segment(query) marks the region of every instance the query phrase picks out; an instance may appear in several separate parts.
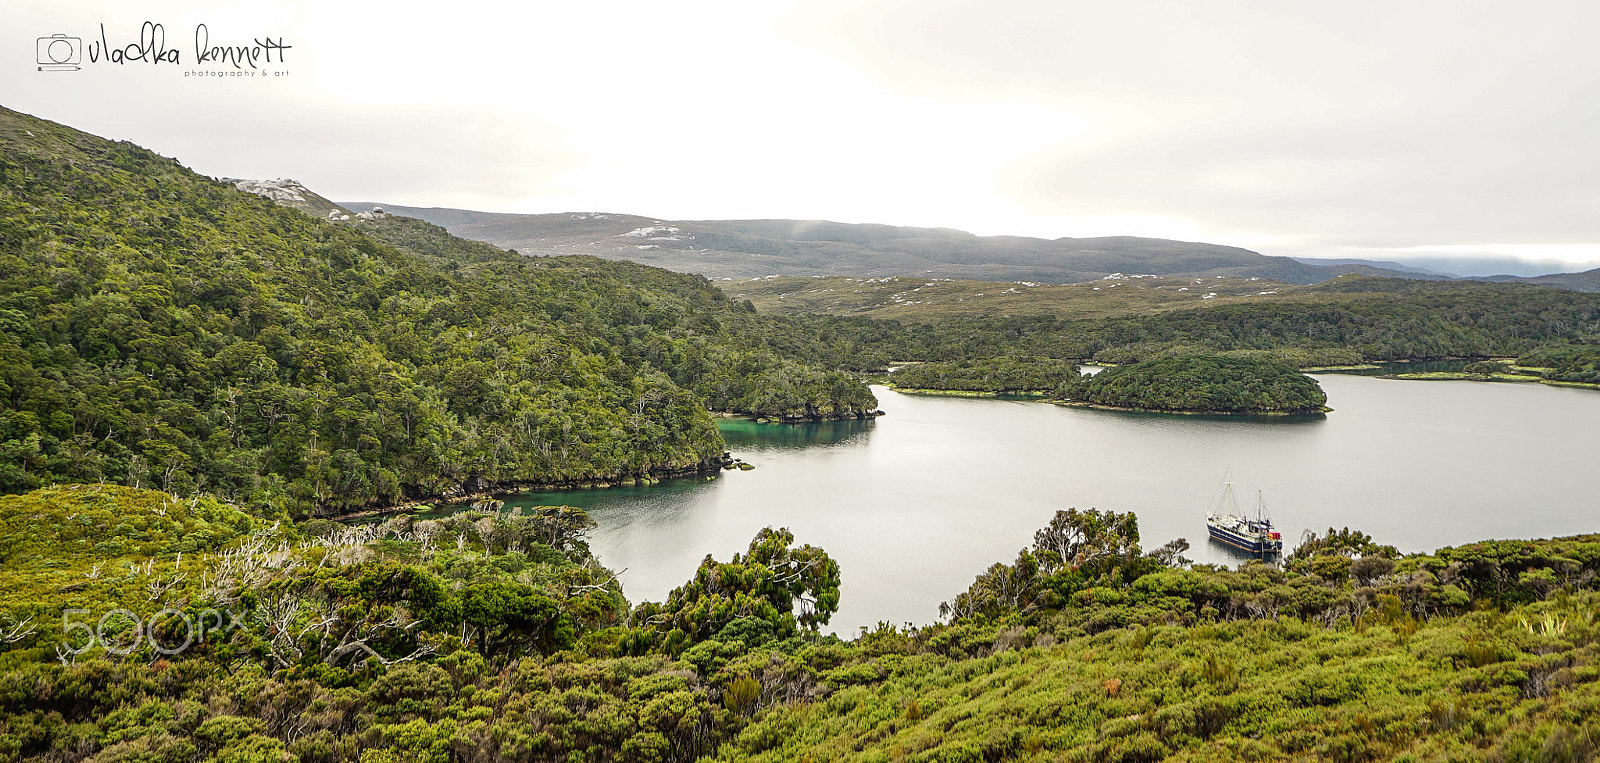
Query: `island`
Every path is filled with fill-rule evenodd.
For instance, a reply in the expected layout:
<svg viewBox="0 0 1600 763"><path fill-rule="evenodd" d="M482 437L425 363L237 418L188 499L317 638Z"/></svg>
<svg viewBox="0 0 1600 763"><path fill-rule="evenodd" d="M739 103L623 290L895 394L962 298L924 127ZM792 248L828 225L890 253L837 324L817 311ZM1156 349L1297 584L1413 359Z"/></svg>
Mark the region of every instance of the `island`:
<svg viewBox="0 0 1600 763"><path fill-rule="evenodd" d="M1131 410L1190 413L1254 414L1301 414L1325 412L1327 398L1317 382L1292 367L1269 360L1226 356L1190 355L1152 359L1108 369L1068 386L1062 404Z"/></svg>

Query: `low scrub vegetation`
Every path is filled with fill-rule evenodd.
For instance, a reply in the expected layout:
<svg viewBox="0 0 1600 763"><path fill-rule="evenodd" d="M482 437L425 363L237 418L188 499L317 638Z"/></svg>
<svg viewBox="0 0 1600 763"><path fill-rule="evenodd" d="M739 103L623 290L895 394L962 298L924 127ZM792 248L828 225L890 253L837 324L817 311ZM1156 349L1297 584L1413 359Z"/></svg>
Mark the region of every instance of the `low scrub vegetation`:
<svg viewBox="0 0 1600 763"><path fill-rule="evenodd" d="M0 757L70 761L339 760L1217 760L1255 759L1590 760L1600 740L1599 536L1481 543L1406 556L1354 530L1313 535L1278 567L1251 563L1235 569L1189 564L1182 540L1144 551L1133 514L1062 510L1011 563L995 564L945 606L947 622L918 627L878 626L849 641L819 634L837 604L842 573L825 552L768 529L727 563L710 558L664 602L630 606L583 541L590 523L580 510L552 506L526 516L503 513L493 502L443 519L396 518L356 527L318 521L295 525L207 499L177 501L164 492L79 484L1 498Z"/></svg>

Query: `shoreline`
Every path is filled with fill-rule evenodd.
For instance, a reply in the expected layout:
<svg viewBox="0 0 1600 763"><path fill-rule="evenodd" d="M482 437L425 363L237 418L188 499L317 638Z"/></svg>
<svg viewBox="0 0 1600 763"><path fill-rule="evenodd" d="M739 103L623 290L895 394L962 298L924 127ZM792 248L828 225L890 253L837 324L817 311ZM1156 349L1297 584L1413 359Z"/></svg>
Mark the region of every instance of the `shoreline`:
<svg viewBox="0 0 1600 763"><path fill-rule="evenodd" d="M1303 367L1296 369L1304 373L1314 373L1367 370L1381 369L1382 366L1371 363L1360 363L1362 364L1346 365L1318 366Z"/></svg>
<svg viewBox="0 0 1600 763"><path fill-rule="evenodd" d="M336 521L359 520L396 515L423 508L430 509L466 505L501 495L541 492L556 492L656 485L664 481L701 476L708 480L716 478L722 471L736 470L745 471L755 468L726 451L721 457L684 469L657 469L643 474L613 475L548 482L517 481L490 483L475 489L462 489L406 500L389 506L323 515L314 512L309 518ZM729 411L709 411L713 417L719 419L739 418L762 424L799 424L835 421L870 420L886 415L881 409L854 416L812 418L806 417L760 417L745 413Z"/></svg>
<svg viewBox="0 0 1600 763"><path fill-rule="evenodd" d="M1540 383L1554 386L1578 388L1596 390L1600 390L1600 383L1578 382L1544 379L1540 379Z"/></svg>
<svg viewBox="0 0 1600 763"><path fill-rule="evenodd" d="M1315 410L1295 411L1245 411L1174 409L1159 409L1113 406L1069 400L1050 400L1045 402L1065 407L1080 408L1124 412L1153 413L1187 415L1263 416L1302 416L1326 414L1335 410L1327 406L1322 406Z"/></svg>
<svg viewBox="0 0 1600 763"><path fill-rule="evenodd" d="M857 421L872 420L886 415L885 411L880 409L851 416L806 417L776 416L762 416L743 412L725 411L709 411L713 417L719 419L741 419L764 424L796 424L819 423L834 421Z"/></svg>
<svg viewBox="0 0 1600 763"><path fill-rule="evenodd" d="M1498 373L1486 375L1461 372L1436 371L1432 372L1390 374L1377 375L1373 378L1392 380L1421 381L1467 381L1517 383L1536 383L1545 381L1540 377L1522 374L1510 374Z"/></svg>
<svg viewBox="0 0 1600 763"><path fill-rule="evenodd" d="M950 390L919 388L901 388L890 384L885 386L892 391L903 394L937 396L987 398L1010 397L1030 397L1041 398L1048 397L1049 392L1027 391L994 391L972 390Z"/></svg>
<svg viewBox="0 0 1600 763"><path fill-rule="evenodd" d="M723 471L737 469L743 461L725 454L721 459L710 461L689 469L669 469L657 470L641 475L630 475L551 482L537 482L519 481L490 483L482 488L458 493L454 492L407 500L391 506L327 515L312 514L309 518L343 521L389 516L424 508L431 509L469 504L503 495L539 492L558 492L652 485L669 480L703 476L708 480L713 479Z"/></svg>
<svg viewBox="0 0 1600 763"><path fill-rule="evenodd" d="M1536 383L1552 386L1600 390L1600 383L1580 382L1557 380L1522 374L1494 374L1489 376L1468 374L1460 372L1429 372L1409 374L1386 374L1373 377L1388 380L1417 381L1469 381L1491 383L1512 383L1525 384Z"/></svg>

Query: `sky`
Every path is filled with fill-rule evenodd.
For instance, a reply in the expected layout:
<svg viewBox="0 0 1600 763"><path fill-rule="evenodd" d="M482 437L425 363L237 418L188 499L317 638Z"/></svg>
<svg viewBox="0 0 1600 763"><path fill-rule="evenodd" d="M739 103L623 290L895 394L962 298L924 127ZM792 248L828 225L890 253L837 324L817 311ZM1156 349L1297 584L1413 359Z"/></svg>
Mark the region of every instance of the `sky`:
<svg viewBox="0 0 1600 763"><path fill-rule="evenodd" d="M1236 245L1275 255L1406 261L1462 274L1554 272L1600 267L1600 57L1593 55L1600 5L1592 2L1270 2L1010 0L647 2L233 2L9 0L0 18L0 105L150 148L211 177L294 178L330 199L515 212L608 211L675 219L790 218L951 227L986 235L1075 236L1138 235ZM108 61L105 48L138 51L143 23L159 23L171 59ZM203 24L208 48L240 46L257 54L256 67L196 56L196 31ZM78 70L42 71L67 49L37 39L57 34L82 39Z"/></svg>

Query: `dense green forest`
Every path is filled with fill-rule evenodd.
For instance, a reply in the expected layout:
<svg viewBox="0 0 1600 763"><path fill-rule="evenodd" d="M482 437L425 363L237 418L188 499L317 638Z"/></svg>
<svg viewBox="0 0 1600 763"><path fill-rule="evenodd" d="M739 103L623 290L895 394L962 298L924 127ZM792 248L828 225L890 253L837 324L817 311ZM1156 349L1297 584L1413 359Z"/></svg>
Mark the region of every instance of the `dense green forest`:
<svg viewBox="0 0 1600 763"><path fill-rule="evenodd" d="M1546 377L1556 381L1583 382L1593 378L1589 351L1600 339L1600 295L1516 284L1422 281L1346 276L1279 298L1112 317L1078 318L1044 315L949 315L922 322L792 313L773 318L774 325L793 325L795 334L829 337L812 355L830 367L880 371L895 361L934 364L926 373L907 365L902 371L918 376L917 384L892 379L897 386L925 389L976 390L985 387L984 377L1000 373L1029 375L1020 369L1030 358L1123 364L1169 357L1208 355L1274 361L1300 368L1352 365L1372 361L1531 356L1527 365L1552 365L1559 354L1562 367Z"/></svg>
<svg viewBox="0 0 1600 763"><path fill-rule="evenodd" d="M1187 563L1182 540L1145 552L1134 515L1091 510L1059 512L1010 563L995 564L945 606L949 622L921 627L878 627L849 642L821 634L849 572L783 530L765 530L729 562L710 558L665 601L630 607L586 547L587 516L564 506L516 516L487 507L441 519L393 518L381 524L278 523L215 500L114 486L72 485L0 499L0 758L68 761L432 761L949 760L1377 760L1590 760L1600 746L1600 537L1487 542L1406 557L1358 532L1331 530L1302 544L1280 569L1251 563L1234 570Z"/></svg>
<svg viewBox="0 0 1600 763"><path fill-rule="evenodd" d="M910 364L896 369L890 376L890 383L897 388L910 389L953 390L1002 394L1009 393L1056 393L1078 379L1078 368L1070 362L1044 358L1025 358L997 357L988 359Z"/></svg>
<svg viewBox="0 0 1600 763"><path fill-rule="evenodd" d="M824 315L785 315L783 320L855 340L835 344L840 353L828 359L842 367L872 369L893 360L919 362L901 369L891 381L906 388L991 391L998 378L1030 378L1035 384L1050 371L1027 372L1028 358L1128 364L1165 358L1212 356L1275 362L1301 368L1350 365L1371 361L1528 356L1522 364L1553 367L1544 377L1554 381L1595 383L1595 342L1600 340L1600 295L1513 284L1434 282L1348 276L1303 289L1284 299L1167 310L1148 314L1079 319L1041 315L1007 316L954 315L917 323Z"/></svg>
<svg viewBox="0 0 1600 763"><path fill-rule="evenodd" d="M1065 391L1066 398L1072 401L1110 407L1158 411L1248 413L1309 413L1323 411L1328 398L1316 381L1291 367L1271 360L1238 357L1187 355L1161 358L1110 368L1072 383Z"/></svg>
<svg viewBox="0 0 1600 763"><path fill-rule="evenodd" d="M712 409L794 421L834 418L860 418L876 409L876 400L856 376L839 370L857 352L859 340L755 315L748 305L732 304L703 278L627 263L577 256L529 259L500 251L488 245L454 237L441 228L413 218L389 217L357 224L362 233L429 261L453 275L529 289L522 306L552 316L568 328L605 341L627 365L658 369L668 374L674 383L699 395ZM580 279L569 279L565 268L580 262L585 269ZM559 293L560 304L545 306Z"/></svg>
<svg viewBox="0 0 1600 763"><path fill-rule="evenodd" d="M0 111L0 491L13 492L61 481L108 481L184 494L208 493L301 516L528 483L582 482L695 470L720 460L723 444L706 407L792 419L866 415L877 403L859 379L809 359L836 357L826 332L799 333L788 324L769 324L698 277L587 257L526 258L455 238L421 221L397 219L337 224L311 217L194 174L168 158L8 111Z"/></svg>
<svg viewBox="0 0 1600 763"><path fill-rule="evenodd" d="M885 357L905 361L955 361L1004 356L1126 363L1172 354L1269 354L1296 365L1315 366L1371 361L1459 357L1514 357L1548 346L1600 338L1600 295L1516 284L1422 281L1346 276L1280 298L1262 297L1262 301L1166 310L1154 314L1084 319L1035 315L1001 316L955 316L927 322L882 321L824 315L786 316L799 325L826 326L832 333L858 337L861 368Z"/></svg>

